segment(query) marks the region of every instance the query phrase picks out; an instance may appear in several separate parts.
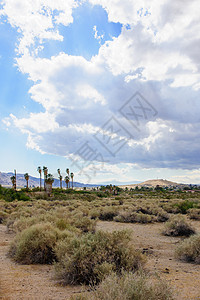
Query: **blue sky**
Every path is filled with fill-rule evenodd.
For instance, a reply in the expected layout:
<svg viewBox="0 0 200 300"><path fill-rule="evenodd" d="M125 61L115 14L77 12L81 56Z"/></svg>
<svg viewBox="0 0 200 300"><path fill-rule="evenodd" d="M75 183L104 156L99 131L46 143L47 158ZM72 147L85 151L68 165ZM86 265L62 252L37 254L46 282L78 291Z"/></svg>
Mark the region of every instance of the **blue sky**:
<svg viewBox="0 0 200 300"><path fill-rule="evenodd" d="M44 0L38 0L33 6L32 1L12 0L2 0L0 4L0 113L1 122L0 132L3 143L0 149L1 165L0 171L8 172L14 169L21 173L28 172L32 175L37 175L37 167L46 165L51 173L55 174L58 167L64 172L68 167L74 172L77 181L97 183L107 181L132 182L155 178L163 178L179 182L200 183L200 135L199 131L200 119L200 100L199 95L200 83L199 56L200 24L198 14L198 0L186 1L184 7L170 0L158 1L138 1L90 0L86 1L58 0L54 3ZM84 146L87 142L91 154L85 158Z"/></svg>

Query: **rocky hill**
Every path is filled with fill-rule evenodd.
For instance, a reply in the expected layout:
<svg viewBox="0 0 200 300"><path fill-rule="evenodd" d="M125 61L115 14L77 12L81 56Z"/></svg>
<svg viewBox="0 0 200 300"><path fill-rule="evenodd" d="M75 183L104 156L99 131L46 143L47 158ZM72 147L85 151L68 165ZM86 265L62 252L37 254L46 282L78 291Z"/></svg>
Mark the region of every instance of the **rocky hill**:
<svg viewBox="0 0 200 300"><path fill-rule="evenodd" d="M182 188L189 185L186 184L178 183L162 179L154 179L152 180L148 180L141 183L123 186L121 187L135 188L136 186L140 187L144 187L155 188L156 186L165 187L169 187L167 188L173 187L173 188L177 187L178 188Z"/></svg>

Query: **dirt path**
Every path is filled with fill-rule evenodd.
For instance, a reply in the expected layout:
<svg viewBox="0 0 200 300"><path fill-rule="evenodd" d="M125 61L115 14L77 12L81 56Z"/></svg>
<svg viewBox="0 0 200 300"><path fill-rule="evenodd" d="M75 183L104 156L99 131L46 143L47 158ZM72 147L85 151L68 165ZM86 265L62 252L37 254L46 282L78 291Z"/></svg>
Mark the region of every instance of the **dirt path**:
<svg viewBox="0 0 200 300"><path fill-rule="evenodd" d="M0 299L5 300L9 299L14 300L52 300L69 299L72 294L77 292L82 289L79 287L63 287L57 284L55 280L52 279L52 272L53 274L52 266L46 265L20 265L13 262L5 256L8 250L9 244L13 238L13 234L6 234L6 227L0 224Z"/></svg>
<svg viewBox="0 0 200 300"><path fill-rule="evenodd" d="M113 222L98 222L97 229L101 229L107 231L120 230L128 228L132 230L132 236L135 247L148 253L148 261L146 265L147 270L153 273L157 273L162 278L168 281L173 288L178 300L200 300L200 265L196 265L177 261L174 257L174 250L180 238L165 237L160 234L163 224L149 224L145 225L139 224L125 224ZM80 286L74 287L62 287L52 278L53 270L52 266L44 265L20 265L13 262L5 256L8 250L9 244L14 237L12 234L6 234L6 226L0 225L0 299L5 300L5 299L26 300L32 299L36 300L56 300L69 299L71 295L80 291ZM200 222L194 222L194 226L200 233Z"/></svg>
<svg viewBox="0 0 200 300"><path fill-rule="evenodd" d="M126 229L128 228L133 231L132 236L135 247L148 253L148 261L146 265L147 270L153 273L157 273L161 277L168 281L170 286L172 286L177 300L195 300L200 299L200 265L193 264L180 262L174 258L174 250L177 244L181 240L180 238L166 237L161 235L161 231L163 227L163 224L157 224L159 223L143 225L145 224L125 224L113 222L98 222L98 229L101 229L109 231ZM193 225L199 233L200 231L200 222L193 222Z"/></svg>

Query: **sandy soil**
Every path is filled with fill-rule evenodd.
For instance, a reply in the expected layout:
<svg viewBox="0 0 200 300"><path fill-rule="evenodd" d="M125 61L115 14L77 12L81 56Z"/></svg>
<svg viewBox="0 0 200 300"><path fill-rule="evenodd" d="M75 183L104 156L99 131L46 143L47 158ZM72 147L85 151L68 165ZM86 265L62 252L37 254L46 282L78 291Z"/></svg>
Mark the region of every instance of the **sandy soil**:
<svg viewBox="0 0 200 300"><path fill-rule="evenodd" d="M5 300L9 299L16 300L56 300L69 299L71 295L77 293L81 291L81 286L66 286L64 287L59 285L53 278L53 267L50 265L20 265L15 263L6 256L10 243L15 235L6 233L6 227L0 224L0 299Z"/></svg>
<svg viewBox="0 0 200 300"><path fill-rule="evenodd" d="M127 228L131 229L133 241L137 249L141 249L143 252L147 253L148 261L146 265L146 269L153 274L156 273L162 278L168 281L173 288L177 300L195 300L200 299L200 265L185 263L177 261L174 257L174 249L181 239L179 238L165 237L160 234L163 224L125 224L113 222L98 222L97 227L98 230L102 229L107 231L120 230ZM5 256L8 250L9 244L13 238L13 234L6 233L6 227L0 224L0 299L17 299L15 300L27 299L56 300L69 299L72 294L82 291L80 286L72 287L69 286L65 287L60 286L52 277L53 271L52 266L42 265L20 265L13 262ZM193 226L200 232L200 222L193 222Z"/></svg>
<svg viewBox="0 0 200 300"><path fill-rule="evenodd" d="M128 228L133 231L132 236L134 244L136 248L141 250L147 254L148 260L145 268L153 274L157 273L159 277L163 278L168 281L170 286L173 288L176 299L181 300L195 300L200 299L200 265L191 264L177 261L174 257L174 250L181 238L166 237L161 235L163 224L156 223L154 224L127 224L112 222L102 222L98 224L98 229L102 228L101 229L109 231L126 229ZM200 222L193 222L193 227L200 233Z"/></svg>

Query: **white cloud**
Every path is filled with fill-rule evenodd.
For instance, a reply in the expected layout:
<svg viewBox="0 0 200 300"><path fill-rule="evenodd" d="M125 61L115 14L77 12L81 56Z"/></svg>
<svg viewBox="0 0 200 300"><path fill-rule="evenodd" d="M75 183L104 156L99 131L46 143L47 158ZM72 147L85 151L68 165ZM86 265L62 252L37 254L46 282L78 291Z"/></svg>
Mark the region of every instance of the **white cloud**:
<svg viewBox="0 0 200 300"><path fill-rule="evenodd" d="M96 25L93 27L94 34L94 38L98 40L99 42L100 45L103 38L104 38L104 34L101 34L101 36L98 32Z"/></svg>
<svg viewBox="0 0 200 300"><path fill-rule="evenodd" d="M4 0L4 7L2 14L7 15L8 22L13 26L18 28L21 35L16 63L21 72L28 75L33 84L29 91L31 98L42 105L43 111L39 113L31 113L26 119L11 115L10 119L4 119L5 124L10 125L12 121L17 128L28 134L27 146L44 153L49 153L68 157L76 152L85 141L89 141L92 148L100 152L109 162L106 166L104 172L123 172L121 168L110 166L119 162L126 163L136 163L143 167L195 168L200 165L199 154L199 143L200 139L199 128L199 115L200 107L198 90L200 86L199 53L199 21L197 17L197 1L185 1L183 6L180 1L173 2L169 0L156 1L120 1L90 0L91 3L100 5L106 9L110 21L121 22L124 26L120 35L100 47L99 53L88 60L80 56L73 56L66 53L60 53L50 58L40 58L38 46L45 47L42 41L54 39L62 41L58 27L60 23L66 26L73 21L72 10L78 2L60 0L55 2L43 0L22 2L22 0ZM134 137L113 157L108 152L93 136L113 115ZM158 115L154 119L140 120L140 128L138 132L119 112L120 107L138 90L157 109ZM94 24L94 38L101 39ZM130 23L130 27L125 26Z"/></svg>
<svg viewBox="0 0 200 300"><path fill-rule="evenodd" d="M46 39L49 39L62 41L63 39L62 35L60 35L56 27L56 25L62 24L66 26L73 22L72 11L73 8L77 7L77 2L73 0L58 0L54 1L48 0L25 0L27 1L19 0L2 0L3 9L0 11L0 15L7 16L7 19L11 26L18 28L19 33L20 32L21 36L18 48L18 53L21 54L27 53L28 48L26 47L34 46L36 39L41 43Z"/></svg>

